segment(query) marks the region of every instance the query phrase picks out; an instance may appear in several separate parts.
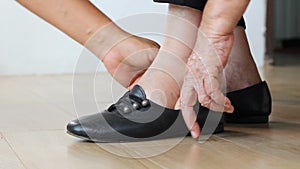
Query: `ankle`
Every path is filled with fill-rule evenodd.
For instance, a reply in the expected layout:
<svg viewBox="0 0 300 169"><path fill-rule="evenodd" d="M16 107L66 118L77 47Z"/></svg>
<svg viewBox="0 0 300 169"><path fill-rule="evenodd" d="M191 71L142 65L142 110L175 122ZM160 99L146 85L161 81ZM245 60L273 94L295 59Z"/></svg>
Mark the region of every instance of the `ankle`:
<svg viewBox="0 0 300 169"><path fill-rule="evenodd" d="M261 80L256 80L258 81L247 81L241 82L235 85L228 84L227 87L227 92L226 90L227 94L229 92L231 92L242 89L249 87L262 82Z"/></svg>
<svg viewBox="0 0 300 169"><path fill-rule="evenodd" d="M226 92L230 92L249 87L259 83L262 81L256 66L253 60L252 59L244 60L246 58L252 58L251 54L244 53L244 59L235 59L231 58L226 66L225 70L227 90Z"/></svg>
<svg viewBox="0 0 300 169"><path fill-rule="evenodd" d="M252 86L261 82L263 82L262 81L258 73L259 72L254 71L240 70L241 71L231 72L230 75L226 71L227 81L226 80L227 87L227 91L225 92L230 92L246 88L250 86Z"/></svg>
<svg viewBox="0 0 300 169"><path fill-rule="evenodd" d="M180 93L180 87L176 80L171 77L171 76L164 72L159 70L148 70L148 71L141 79L138 83L139 85L143 87L148 98L152 101L162 106L173 109L179 97Z"/></svg>

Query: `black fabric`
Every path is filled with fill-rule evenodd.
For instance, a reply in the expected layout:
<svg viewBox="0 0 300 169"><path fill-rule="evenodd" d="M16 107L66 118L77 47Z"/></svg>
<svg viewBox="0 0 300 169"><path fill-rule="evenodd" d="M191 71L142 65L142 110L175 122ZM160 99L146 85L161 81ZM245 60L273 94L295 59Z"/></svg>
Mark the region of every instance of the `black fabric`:
<svg viewBox="0 0 300 169"><path fill-rule="evenodd" d="M178 5L187 6L193 8L198 9L202 11L203 11L204 8L207 2L207 0L154 0L154 2L165 3L175 4Z"/></svg>
<svg viewBox="0 0 300 169"><path fill-rule="evenodd" d="M153 0L154 2L163 3L168 3L172 4L185 6L197 9L203 11L205 6L207 2L207 0ZM244 18L242 17L238 23L238 24L236 25L241 26L245 29L246 29L246 26Z"/></svg>

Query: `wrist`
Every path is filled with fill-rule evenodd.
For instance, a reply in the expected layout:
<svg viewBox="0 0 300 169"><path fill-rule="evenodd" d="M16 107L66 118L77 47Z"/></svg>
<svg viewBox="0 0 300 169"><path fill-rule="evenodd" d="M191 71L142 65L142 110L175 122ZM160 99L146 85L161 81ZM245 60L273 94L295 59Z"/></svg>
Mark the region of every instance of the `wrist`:
<svg viewBox="0 0 300 169"><path fill-rule="evenodd" d="M208 37L220 37L227 36L232 34L234 29L236 26L236 24L235 23L231 23L224 19L221 18L209 21L204 21L203 20L199 28L199 32L200 32L207 36Z"/></svg>
<svg viewBox="0 0 300 169"><path fill-rule="evenodd" d="M225 36L224 35L232 34L232 33L238 22L240 20L248 5L250 0L229 0L231 1L225 0L208 0L208 1L204 10L203 15L202 22L200 26L200 27L204 33L209 34Z"/></svg>
<svg viewBox="0 0 300 169"><path fill-rule="evenodd" d="M108 24L99 28L87 41L84 45L84 46L97 56L102 62L104 58L109 51L115 46L132 35L127 32L126 32L119 27L115 24L111 22L111 23Z"/></svg>

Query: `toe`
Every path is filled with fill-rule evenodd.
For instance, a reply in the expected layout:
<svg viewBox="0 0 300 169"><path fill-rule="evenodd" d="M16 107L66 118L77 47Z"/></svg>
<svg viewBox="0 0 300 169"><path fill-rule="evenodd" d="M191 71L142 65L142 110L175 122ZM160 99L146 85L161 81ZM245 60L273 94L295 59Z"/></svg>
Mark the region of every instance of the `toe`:
<svg viewBox="0 0 300 169"><path fill-rule="evenodd" d="M68 133L69 133L73 135L81 136L82 137L86 137L88 138L87 134L84 129L80 123L78 119L74 120L68 123L66 128L67 128Z"/></svg>

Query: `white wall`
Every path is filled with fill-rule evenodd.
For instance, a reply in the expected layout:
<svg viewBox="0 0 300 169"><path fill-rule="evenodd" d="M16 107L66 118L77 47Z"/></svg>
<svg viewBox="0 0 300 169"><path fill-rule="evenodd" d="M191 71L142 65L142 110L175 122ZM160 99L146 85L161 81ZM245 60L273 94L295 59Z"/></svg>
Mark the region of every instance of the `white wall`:
<svg viewBox="0 0 300 169"><path fill-rule="evenodd" d="M59 31L24 8L15 1L9 0L0 0L0 7L0 75L23 74L72 73L76 64L78 57L83 49L81 46ZM150 0L142 2L141 0L111 0L107 1L99 0L95 0L104 12L114 19L118 19L126 16L146 12L158 12L165 13L167 6L154 3ZM87 64L81 64L81 71L95 71L89 66L98 60L93 57L87 57L83 59Z"/></svg>
<svg viewBox="0 0 300 169"><path fill-rule="evenodd" d="M71 72L74 66L77 56L81 49L80 46L58 31L43 21L20 6L17 2L9 0L0 0L0 20L1 24L0 31L0 74L33 74Z"/></svg>
<svg viewBox="0 0 300 169"><path fill-rule="evenodd" d="M261 67L264 63L264 59L266 48L265 42L266 22L266 0L251 0L247 10L245 14L247 28L246 30L250 44L251 50L254 57L255 63L256 61L257 66Z"/></svg>
<svg viewBox="0 0 300 169"><path fill-rule="evenodd" d="M17 2L9 0L0 0L0 20L1 24L0 29L0 75L27 74L72 73L75 67L77 60L83 49L81 46L53 27L20 6ZM167 7L165 4L158 4L154 3L150 0L146 1L136 0L124 0L120 1L114 0L105 1L101 0L93 0L94 3L109 16L116 20L135 14L150 13L154 12L159 13L166 13ZM265 29L264 26L265 0L251 0L251 4L246 14L248 30L247 30L251 44L255 59L259 66L263 65L264 43L263 33ZM95 71L89 66L99 61L93 57L86 57L81 65L81 72ZM152 39L158 40L161 38L152 36Z"/></svg>

